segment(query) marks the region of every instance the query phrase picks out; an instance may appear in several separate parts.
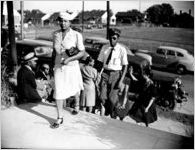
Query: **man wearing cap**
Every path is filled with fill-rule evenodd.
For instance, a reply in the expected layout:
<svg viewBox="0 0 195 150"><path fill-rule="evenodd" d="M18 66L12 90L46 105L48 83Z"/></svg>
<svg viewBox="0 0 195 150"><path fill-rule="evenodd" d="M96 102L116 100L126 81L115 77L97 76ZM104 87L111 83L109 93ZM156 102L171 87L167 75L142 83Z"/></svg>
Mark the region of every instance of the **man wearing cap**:
<svg viewBox="0 0 195 150"><path fill-rule="evenodd" d="M105 109L105 115L109 115L113 118L117 118L116 117L114 113L114 108L119 97L118 96L119 91L122 91L123 86L122 82L125 76L127 69L128 62L127 57L127 50L125 46L117 42L120 36L121 31L120 30L115 28L111 28L110 30L109 28L109 38L110 44L103 46L98 57L98 62L99 60L102 64L104 70L102 74L100 85L100 98L102 102L102 108L101 115L104 115L104 107Z"/></svg>
<svg viewBox="0 0 195 150"><path fill-rule="evenodd" d="M78 113L79 109L80 91L83 90L83 82L78 60L82 57L83 57L85 48L83 43L83 39L82 35L78 32L70 28L70 20L75 19L73 18L77 16L74 13L70 14L68 12L64 12L59 14L59 19L58 17L59 24L61 29L54 32L53 42L54 50L53 56L55 65L54 66L54 80L55 84L54 89L54 96L53 96L56 101L57 107L57 111L58 115L57 120L51 127L54 128L58 128L61 123L62 125L63 121L63 104L67 98L72 97L70 96L75 96L75 108L72 112L74 115ZM76 48L78 51L78 53L74 55L68 55L68 53L71 48Z"/></svg>
<svg viewBox="0 0 195 150"><path fill-rule="evenodd" d="M18 98L17 103L19 104L31 102L33 103L40 102L41 100L41 98L38 93L36 89L37 87L35 79L35 75L33 71L34 68L35 70L37 63L37 59L38 59L33 52L32 52L24 56L24 62L18 72L17 77L17 82Z"/></svg>

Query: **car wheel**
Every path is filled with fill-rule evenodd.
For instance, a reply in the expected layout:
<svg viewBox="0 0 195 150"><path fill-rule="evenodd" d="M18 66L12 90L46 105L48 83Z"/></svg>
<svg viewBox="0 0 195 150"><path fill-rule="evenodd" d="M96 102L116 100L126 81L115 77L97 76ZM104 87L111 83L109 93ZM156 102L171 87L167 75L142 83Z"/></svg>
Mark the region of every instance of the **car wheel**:
<svg viewBox="0 0 195 150"><path fill-rule="evenodd" d="M181 65L178 65L176 71L178 74L184 74L186 70L185 66Z"/></svg>

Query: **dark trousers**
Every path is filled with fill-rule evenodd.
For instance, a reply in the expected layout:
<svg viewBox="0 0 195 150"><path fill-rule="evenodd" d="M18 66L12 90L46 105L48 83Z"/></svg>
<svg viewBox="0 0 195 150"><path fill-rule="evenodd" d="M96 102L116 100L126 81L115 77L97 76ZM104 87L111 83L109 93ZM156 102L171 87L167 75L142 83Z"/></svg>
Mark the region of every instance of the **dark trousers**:
<svg viewBox="0 0 195 150"><path fill-rule="evenodd" d="M121 72L119 71L109 71L105 70L102 74L102 78L100 84L100 97L101 101L105 108L105 115L109 115L109 113L112 118L115 118L114 111L115 106L119 99L118 91L119 93L118 83L121 77Z"/></svg>

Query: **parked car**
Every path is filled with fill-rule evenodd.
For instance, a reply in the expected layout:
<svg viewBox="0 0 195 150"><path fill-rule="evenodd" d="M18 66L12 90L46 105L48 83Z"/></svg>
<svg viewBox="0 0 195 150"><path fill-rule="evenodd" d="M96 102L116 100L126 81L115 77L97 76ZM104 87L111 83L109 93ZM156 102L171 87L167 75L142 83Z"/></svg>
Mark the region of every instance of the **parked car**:
<svg viewBox="0 0 195 150"><path fill-rule="evenodd" d="M25 40L20 40L16 41L16 46L17 54L18 64L20 65L22 63L22 59L27 53L31 52L35 52L35 54L38 58L37 69L35 70L39 70L39 67L44 63L48 63L51 67L52 65L52 61L53 43L51 41L41 40L27 39L23 39ZM9 51L10 47L10 43L5 50L8 49Z"/></svg>
<svg viewBox="0 0 195 150"><path fill-rule="evenodd" d="M152 64L154 67L161 68L171 69L172 70L179 74L182 74L187 72L188 71L194 72L194 59L193 55L190 54L187 50L176 47L165 46L161 46L157 48L156 51L151 53L152 59Z"/></svg>
<svg viewBox="0 0 195 150"><path fill-rule="evenodd" d="M90 53L88 54L91 55L95 60L97 59L100 52L100 51L104 45L109 44L109 40L106 39L102 37L87 37L84 41L85 49L86 47L86 52ZM126 47L127 51L127 54L132 55L134 55L128 47L124 45L121 43L119 44L121 44L125 47Z"/></svg>
<svg viewBox="0 0 195 150"><path fill-rule="evenodd" d="M132 66L133 68L133 74L138 81L132 81L131 84L129 91L134 93L138 93L141 87L142 87L141 84L143 84L139 82L142 78L143 80L143 74L145 73L149 75L151 78L153 75L153 73L152 72L150 63L145 59L141 57L137 56L128 55L128 65L129 63L128 67ZM128 71L126 75L127 76L129 76Z"/></svg>
<svg viewBox="0 0 195 150"><path fill-rule="evenodd" d="M164 110L174 110L175 107L178 102L182 107L182 103L186 103L188 100L188 95L185 91L183 87L182 81L181 77L179 77L173 74L169 74L161 72L156 71L154 72L153 70L153 75L152 79L154 83L156 90L157 94L155 102L159 106Z"/></svg>
<svg viewBox="0 0 195 150"><path fill-rule="evenodd" d="M5 45L8 44L9 38L9 32L7 27L3 27L1 30L1 47L7 46ZM16 29L15 32L15 40L18 41L16 40L21 40L22 36L21 33L19 33Z"/></svg>
<svg viewBox="0 0 195 150"><path fill-rule="evenodd" d="M91 56L92 56L92 58L96 60L98 57L100 51L104 44L105 45L109 43L109 40L106 39L101 37L87 37L84 41L85 48L87 53Z"/></svg>
<svg viewBox="0 0 195 150"><path fill-rule="evenodd" d="M135 51L134 52L135 55L146 59L146 61L147 59L150 64L151 66L152 64L152 56L150 55L148 50L139 49Z"/></svg>

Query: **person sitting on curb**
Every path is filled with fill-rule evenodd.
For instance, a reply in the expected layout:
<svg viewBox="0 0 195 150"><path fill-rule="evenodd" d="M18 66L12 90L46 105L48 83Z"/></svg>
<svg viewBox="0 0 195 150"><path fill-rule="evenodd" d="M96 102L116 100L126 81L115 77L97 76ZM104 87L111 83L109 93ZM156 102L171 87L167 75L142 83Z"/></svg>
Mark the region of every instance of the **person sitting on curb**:
<svg viewBox="0 0 195 150"><path fill-rule="evenodd" d="M16 104L21 104L30 102L33 103L41 102L42 100L42 99L38 93L37 90L37 86L35 78L35 74L33 70L34 69L36 68L37 64L37 62L36 62L38 59L33 52L31 52L24 56L23 61L24 61L21 66L21 67L18 72L17 77L17 90L18 98L16 102L18 103Z"/></svg>

